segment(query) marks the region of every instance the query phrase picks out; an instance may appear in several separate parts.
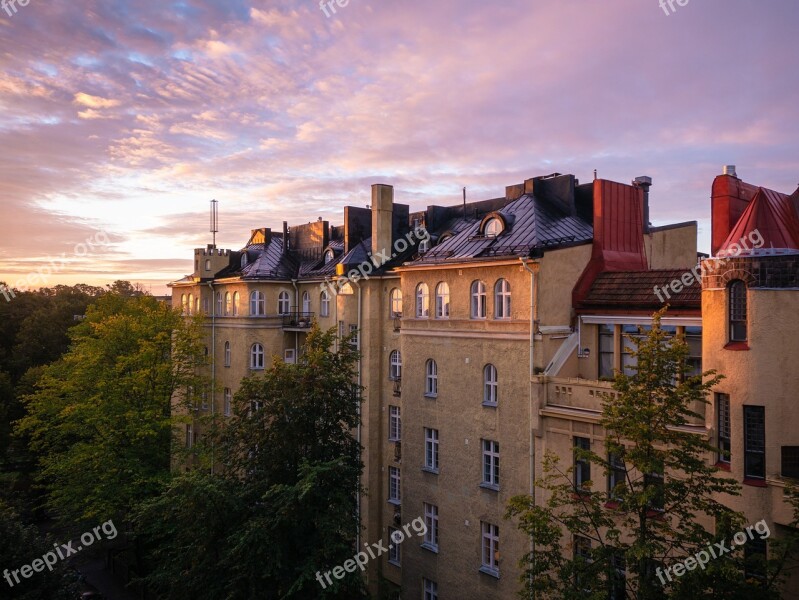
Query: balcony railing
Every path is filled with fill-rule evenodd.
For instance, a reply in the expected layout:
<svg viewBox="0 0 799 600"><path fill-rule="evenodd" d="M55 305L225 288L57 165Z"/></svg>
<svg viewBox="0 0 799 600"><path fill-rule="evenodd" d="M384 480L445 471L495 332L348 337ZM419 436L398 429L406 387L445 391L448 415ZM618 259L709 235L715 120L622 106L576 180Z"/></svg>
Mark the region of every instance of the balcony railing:
<svg viewBox="0 0 799 600"><path fill-rule="evenodd" d="M287 313L282 315L283 322L282 325L284 329L295 330L303 330L310 329L314 320L315 313L294 311L294 312Z"/></svg>

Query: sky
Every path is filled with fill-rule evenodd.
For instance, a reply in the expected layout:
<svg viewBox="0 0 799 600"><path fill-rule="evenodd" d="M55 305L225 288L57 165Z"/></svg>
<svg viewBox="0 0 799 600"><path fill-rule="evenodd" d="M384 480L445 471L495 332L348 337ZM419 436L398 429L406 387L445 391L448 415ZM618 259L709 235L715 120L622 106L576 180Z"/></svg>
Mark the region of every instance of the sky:
<svg viewBox="0 0 799 600"><path fill-rule="evenodd" d="M367 206L372 183L393 184L396 200L414 209L460 203L464 185L471 201L503 196L505 186L552 172L572 173L584 182L598 176L627 183L640 174L652 176L651 217L654 224L698 220L700 251L709 251L710 186L725 164L734 164L743 180L790 194L799 184L799 8L796 0L686 0L661 7L658 0L341 0L321 8L317 0L27 0L5 0L0 6L0 280L12 284L48 265L52 272L37 285L86 283L101 286L118 279L136 281L157 294L192 270L193 248L209 244L208 209L211 198L219 201L218 247L241 249L251 229L326 219L340 225L345 205Z"/></svg>

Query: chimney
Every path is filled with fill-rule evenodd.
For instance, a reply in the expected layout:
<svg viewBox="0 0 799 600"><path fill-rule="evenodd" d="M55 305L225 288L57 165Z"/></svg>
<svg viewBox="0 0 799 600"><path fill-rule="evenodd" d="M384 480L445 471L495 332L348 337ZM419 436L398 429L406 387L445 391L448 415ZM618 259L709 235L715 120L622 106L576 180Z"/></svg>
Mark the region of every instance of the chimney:
<svg viewBox="0 0 799 600"><path fill-rule="evenodd" d="M727 175L729 176L736 177L737 179L736 166L734 165L725 165L723 168L723 175Z"/></svg>
<svg viewBox="0 0 799 600"><path fill-rule="evenodd" d="M371 204L372 216L372 225L371 229L372 239L372 253L375 257L379 253L384 252L389 256L393 253L392 248L393 201L394 193L393 186L384 184L374 184L372 187L372 200Z"/></svg>
<svg viewBox="0 0 799 600"><path fill-rule="evenodd" d="M643 227L642 229L643 233L649 233L651 225L650 222L650 210L649 199L650 193L649 191L652 185L652 178L648 176L639 176L634 179L633 185L643 190Z"/></svg>
<svg viewBox="0 0 799 600"><path fill-rule="evenodd" d="M283 250L284 254L288 250L289 246L288 229L288 225L287 221L283 221Z"/></svg>
<svg viewBox="0 0 799 600"><path fill-rule="evenodd" d="M525 192L525 183L506 186L506 199L510 201L516 200L520 198Z"/></svg>

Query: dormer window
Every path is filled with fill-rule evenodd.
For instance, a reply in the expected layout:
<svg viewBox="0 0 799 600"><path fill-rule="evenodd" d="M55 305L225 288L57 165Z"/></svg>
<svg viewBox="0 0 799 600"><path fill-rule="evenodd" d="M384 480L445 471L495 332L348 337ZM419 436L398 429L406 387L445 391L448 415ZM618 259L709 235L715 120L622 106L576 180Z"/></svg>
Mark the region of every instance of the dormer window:
<svg viewBox="0 0 799 600"><path fill-rule="evenodd" d="M324 263L327 264L333 261L334 259L334 254L333 250L328 250L325 252L324 259Z"/></svg>
<svg viewBox="0 0 799 600"><path fill-rule="evenodd" d="M419 244L418 249L419 254L424 254L429 251L430 247L430 241L428 237L428 239L421 240Z"/></svg>
<svg viewBox="0 0 799 600"><path fill-rule="evenodd" d="M248 263L248 257L246 253L247 252L243 253L242 252L241 261L241 267L242 269L246 267Z"/></svg>
<svg viewBox="0 0 799 600"><path fill-rule="evenodd" d="M502 222L499 218L493 217L486 222L484 228L484 237L495 237L499 235L503 230L504 226Z"/></svg>

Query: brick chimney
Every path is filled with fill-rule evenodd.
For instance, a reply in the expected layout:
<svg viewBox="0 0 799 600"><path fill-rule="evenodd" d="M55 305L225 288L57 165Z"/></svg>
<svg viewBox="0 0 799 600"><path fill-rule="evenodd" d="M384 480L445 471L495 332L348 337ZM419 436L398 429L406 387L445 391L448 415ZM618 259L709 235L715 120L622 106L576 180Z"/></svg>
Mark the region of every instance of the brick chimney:
<svg viewBox="0 0 799 600"><path fill-rule="evenodd" d="M374 184L372 187L372 200L371 204L372 216L372 246L371 250L373 255L385 251L389 256L392 254L393 206L394 193L393 186L384 184Z"/></svg>

